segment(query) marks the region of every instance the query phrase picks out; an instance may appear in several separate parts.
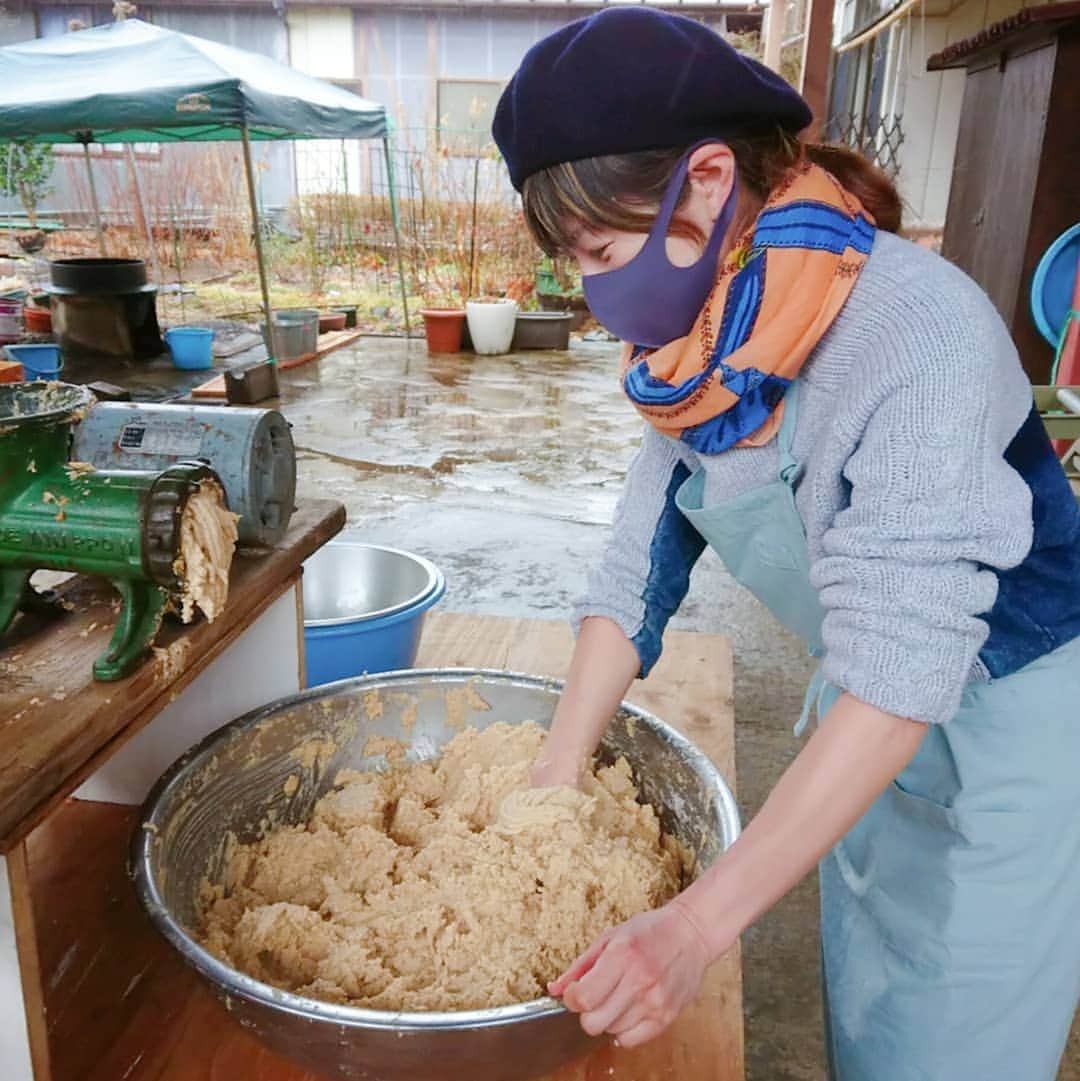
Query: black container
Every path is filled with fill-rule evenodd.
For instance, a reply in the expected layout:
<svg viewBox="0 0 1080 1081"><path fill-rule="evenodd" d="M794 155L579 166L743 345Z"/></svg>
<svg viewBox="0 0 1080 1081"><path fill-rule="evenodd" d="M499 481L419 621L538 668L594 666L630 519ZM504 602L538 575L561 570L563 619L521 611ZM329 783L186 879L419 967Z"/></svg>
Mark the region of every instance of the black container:
<svg viewBox="0 0 1080 1081"><path fill-rule="evenodd" d="M511 347L513 351L534 349L555 350L566 350L569 346L569 336L573 319L573 312L519 312L516 318L514 338Z"/></svg>
<svg viewBox="0 0 1080 1081"><path fill-rule="evenodd" d="M75 258L50 261L50 284L48 292L55 295L77 295L86 296L109 295L123 295L154 291L156 287L148 283L145 262L137 259L107 258Z"/></svg>

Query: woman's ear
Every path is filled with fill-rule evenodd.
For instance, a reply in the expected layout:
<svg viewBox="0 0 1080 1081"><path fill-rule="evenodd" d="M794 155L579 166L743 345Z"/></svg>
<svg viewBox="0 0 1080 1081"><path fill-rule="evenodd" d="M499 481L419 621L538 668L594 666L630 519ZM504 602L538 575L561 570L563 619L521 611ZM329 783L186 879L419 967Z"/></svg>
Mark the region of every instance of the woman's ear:
<svg viewBox="0 0 1080 1081"><path fill-rule="evenodd" d="M688 179L692 189L704 198L711 222L716 220L725 204L736 181L736 170L734 154L727 145L719 142L707 144L696 149L689 158Z"/></svg>

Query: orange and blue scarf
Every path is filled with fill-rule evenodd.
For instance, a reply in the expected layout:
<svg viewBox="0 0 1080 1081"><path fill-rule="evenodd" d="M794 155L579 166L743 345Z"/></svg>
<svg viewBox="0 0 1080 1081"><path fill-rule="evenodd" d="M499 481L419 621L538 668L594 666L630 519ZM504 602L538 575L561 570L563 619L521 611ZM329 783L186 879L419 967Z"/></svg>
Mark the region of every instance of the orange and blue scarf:
<svg viewBox="0 0 1080 1081"><path fill-rule="evenodd" d="M873 220L857 199L822 168L807 162L770 196L744 242L725 258L715 287L690 333L650 353L628 347L624 360L623 387L634 406L652 426L703 454L718 454L734 446L767 444L780 425L784 394L845 303L870 252L875 232Z"/></svg>

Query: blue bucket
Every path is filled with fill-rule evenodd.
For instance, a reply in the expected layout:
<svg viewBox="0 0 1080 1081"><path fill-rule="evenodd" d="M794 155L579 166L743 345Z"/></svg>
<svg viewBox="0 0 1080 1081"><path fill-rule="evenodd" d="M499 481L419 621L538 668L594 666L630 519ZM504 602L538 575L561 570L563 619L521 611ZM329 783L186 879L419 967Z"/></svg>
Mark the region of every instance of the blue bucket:
<svg viewBox="0 0 1080 1081"><path fill-rule="evenodd" d="M304 563L304 630L308 688L354 676L410 668L416 660L425 614L445 593L445 577L430 561L414 554L384 547L342 541L327 544Z"/></svg>
<svg viewBox="0 0 1080 1081"><path fill-rule="evenodd" d="M26 381L58 379L62 368L62 360L59 346L52 344L27 344L25 345L7 345L5 349L10 359L22 364Z"/></svg>
<svg viewBox="0 0 1080 1081"><path fill-rule="evenodd" d="M213 355L212 348L214 332L206 328L183 327L169 329L163 336L172 356L174 367L183 370L201 370L210 369L213 364Z"/></svg>

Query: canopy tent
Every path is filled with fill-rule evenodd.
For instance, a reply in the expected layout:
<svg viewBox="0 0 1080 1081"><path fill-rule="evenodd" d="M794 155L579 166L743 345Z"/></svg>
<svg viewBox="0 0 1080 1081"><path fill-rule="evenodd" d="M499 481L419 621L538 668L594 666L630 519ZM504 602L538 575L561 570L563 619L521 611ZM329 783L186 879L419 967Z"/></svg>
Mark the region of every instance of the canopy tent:
<svg viewBox="0 0 1080 1081"><path fill-rule="evenodd" d="M379 139L383 141L406 323L408 312L401 256L398 215L388 139L391 130L385 107L260 55L131 19L0 49L0 141L83 144L100 240L102 235L88 147L90 143L128 143L237 140L242 142L262 292L268 329L272 324L251 151L251 140L310 139Z"/></svg>

